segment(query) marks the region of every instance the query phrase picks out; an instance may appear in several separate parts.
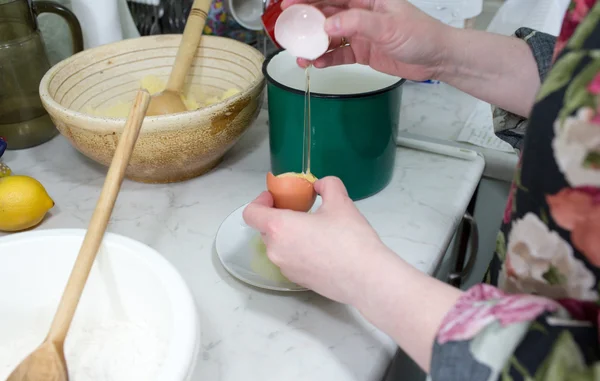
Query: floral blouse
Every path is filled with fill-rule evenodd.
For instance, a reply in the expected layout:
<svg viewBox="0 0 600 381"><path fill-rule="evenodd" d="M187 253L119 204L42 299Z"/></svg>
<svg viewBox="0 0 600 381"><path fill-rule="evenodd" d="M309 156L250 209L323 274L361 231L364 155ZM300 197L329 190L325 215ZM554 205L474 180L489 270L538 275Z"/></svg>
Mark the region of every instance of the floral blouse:
<svg viewBox="0 0 600 381"><path fill-rule="evenodd" d="M574 0L569 7L552 55L552 68L547 72L529 120L517 172L510 193L501 230L498 235L495 255L487 276L487 284L478 285L466 291L444 320L434 344L430 376L432 380L455 381L518 381L585 381L600 380L599 312L600 308L600 24L600 0Z"/></svg>

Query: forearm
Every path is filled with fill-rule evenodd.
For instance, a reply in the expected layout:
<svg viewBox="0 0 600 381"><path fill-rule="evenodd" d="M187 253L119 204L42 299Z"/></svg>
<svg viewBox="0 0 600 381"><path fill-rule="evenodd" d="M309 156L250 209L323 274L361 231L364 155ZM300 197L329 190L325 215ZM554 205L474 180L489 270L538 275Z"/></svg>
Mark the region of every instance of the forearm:
<svg viewBox="0 0 600 381"><path fill-rule="evenodd" d="M364 271L365 276L364 283L361 287L361 292L354 304L358 309L369 321L394 339L399 346L419 365L428 373L434 340L445 315L454 305L460 296L462 292L423 273L408 264L391 251L386 249L381 255L372 255L368 271Z"/></svg>
<svg viewBox="0 0 600 381"><path fill-rule="evenodd" d="M527 43L522 39L469 29L448 28L442 37L447 48L437 79L449 84L477 98L513 113L524 117L528 117L540 86L540 80L536 61Z"/></svg>

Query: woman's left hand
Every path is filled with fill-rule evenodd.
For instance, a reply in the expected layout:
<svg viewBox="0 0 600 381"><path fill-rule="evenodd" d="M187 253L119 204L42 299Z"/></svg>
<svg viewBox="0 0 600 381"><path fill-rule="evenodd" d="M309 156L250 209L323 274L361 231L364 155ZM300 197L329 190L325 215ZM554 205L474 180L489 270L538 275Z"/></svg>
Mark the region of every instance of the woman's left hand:
<svg viewBox="0 0 600 381"><path fill-rule="evenodd" d="M246 223L261 232L267 248L267 254L287 278L333 300L354 306L374 325L395 339L423 369L428 370L431 357L434 339L444 317L460 297L461 291L423 273L410 265L384 245L374 230L354 205L341 181L334 177L327 177L315 182L315 190L322 196L322 206L314 213L310 214L285 210L274 209L272 195L266 191L246 207L243 216ZM415 311L427 311L426 314L415 314Z"/></svg>
<svg viewBox="0 0 600 381"><path fill-rule="evenodd" d="M315 182L315 189L322 198L322 206L314 213L310 214L273 208L273 200L270 192L264 192L244 209L243 217L247 224L261 232L267 248L267 254L271 261L280 268L283 274L292 281L339 302L353 304L360 301L367 283L375 281L377 271L368 271L372 267L381 264L382 260L389 259L389 255L395 256L382 242L374 230L353 204L341 180L335 177L326 177Z"/></svg>

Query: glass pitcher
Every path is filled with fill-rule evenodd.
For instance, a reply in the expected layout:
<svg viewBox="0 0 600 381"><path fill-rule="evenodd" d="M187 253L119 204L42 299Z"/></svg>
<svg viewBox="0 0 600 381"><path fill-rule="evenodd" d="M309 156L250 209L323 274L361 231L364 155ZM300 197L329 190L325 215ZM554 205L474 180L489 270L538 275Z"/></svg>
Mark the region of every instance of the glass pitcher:
<svg viewBox="0 0 600 381"><path fill-rule="evenodd" d="M76 17L69 9L58 3L50 1L12 0L0 0L0 136L4 137L10 150L29 148L43 143L53 138L58 132L42 105L39 95L40 80L50 67L43 40L37 24L37 15L46 12L61 16L68 23L71 34L74 54L83 50L83 38L80 25Z"/></svg>

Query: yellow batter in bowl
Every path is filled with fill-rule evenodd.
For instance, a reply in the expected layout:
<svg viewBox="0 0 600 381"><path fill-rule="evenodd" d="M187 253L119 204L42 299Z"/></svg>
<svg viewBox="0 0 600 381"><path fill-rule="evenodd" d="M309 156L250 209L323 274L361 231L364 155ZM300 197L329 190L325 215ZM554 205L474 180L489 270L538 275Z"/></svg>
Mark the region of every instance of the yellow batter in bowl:
<svg viewBox="0 0 600 381"><path fill-rule="evenodd" d="M222 101L240 92L238 88L231 88L219 95L207 97L200 97L203 99L198 99L195 95L190 92L181 96L184 104L189 111L199 109ZM126 118L131 108L131 102L118 102L106 107L94 109L90 106L85 109L86 113L97 116L120 118ZM164 90L166 86L166 82L155 76L149 75L142 78L140 82L140 87L146 89L152 95L160 92Z"/></svg>

